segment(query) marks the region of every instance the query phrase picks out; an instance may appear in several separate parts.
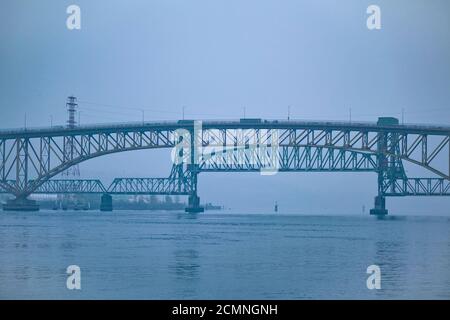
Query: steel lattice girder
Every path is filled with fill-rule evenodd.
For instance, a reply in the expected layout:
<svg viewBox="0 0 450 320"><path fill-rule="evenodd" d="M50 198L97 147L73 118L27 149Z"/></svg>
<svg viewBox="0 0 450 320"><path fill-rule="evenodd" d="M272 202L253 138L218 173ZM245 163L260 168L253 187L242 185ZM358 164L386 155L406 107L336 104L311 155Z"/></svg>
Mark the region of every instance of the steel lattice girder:
<svg viewBox="0 0 450 320"><path fill-rule="evenodd" d="M382 195L387 196L450 196L450 181L440 178L408 178L406 179L395 179L391 180L387 179L383 181L382 188Z"/></svg>
<svg viewBox="0 0 450 320"><path fill-rule="evenodd" d="M175 179L165 178L116 178L107 190L99 180L83 180L79 179L73 180L50 180L41 185L34 193L39 194L99 194L106 193L120 195L189 195L191 192L190 185L185 181L180 182ZM384 180L382 186L382 196L450 196L450 182L441 178L408 178L406 179ZM5 189L0 189L0 193L7 193ZM16 181L10 181L13 185Z"/></svg>
<svg viewBox="0 0 450 320"><path fill-rule="evenodd" d="M42 184L39 188L38 188L32 193L47 194L74 194L79 193L83 194L92 193L105 193L106 189L100 180L92 179L93 180L73 179L61 179L55 180L51 179Z"/></svg>
<svg viewBox="0 0 450 320"><path fill-rule="evenodd" d="M302 172L306 171L327 172L373 172L377 171L377 162L376 155L368 153L349 151L339 149L307 146L309 147L282 147L274 150L253 148L247 148L229 149L219 152L206 155L200 160L199 171L204 172L259 171L266 168L281 172Z"/></svg>
<svg viewBox="0 0 450 320"><path fill-rule="evenodd" d="M189 195L191 192L190 184L185 180L181 180L169 178L116 178L109 187L107 191L110 194L125 194L136 195L140 194L149 195Z"/></svg>
<svg viewBox="0 0 450 320"><path fill-rule="evenodd" d="M100 180L66 179L48 180L33 192L35 194L101 194L106 193L120 195L136 195L141 194L152 195L187 195L191 193L190 185L187 180L181 180L169 178L116 178L107 189ZM0 188L0 193L8 193L6 189ZM10 184L15 184L15 181L9 181Z"/></svg>
<svg viewBox="0 0 450 320"><path fill-rule="evenodd" d="M33 193L36 194L79 194L102 193L106 193L106 189L100 180L94 179L51 179L46 181L37 188ZM0 193L9 193L6 188L0 188ZM15 185L17 183L13 180L8 180L7 183L11 185ZM34 181L29 181L30 184Z"/></svg>

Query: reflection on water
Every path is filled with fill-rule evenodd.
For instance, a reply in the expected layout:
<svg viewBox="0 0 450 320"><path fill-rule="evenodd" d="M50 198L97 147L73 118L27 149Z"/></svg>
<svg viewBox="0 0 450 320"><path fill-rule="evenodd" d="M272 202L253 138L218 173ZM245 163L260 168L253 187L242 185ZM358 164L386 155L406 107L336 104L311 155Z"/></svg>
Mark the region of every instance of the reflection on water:
<svg viewBox="0 0 450 320"><path fill-rule="evenodd" d="M177 280L188 280L193 281L198 278L200 265L198 260L198 252L195 250L190 249L186 250L174 250L174 256L175 260L173 264L169 264L169 271L175 274Z"/></svg>
<svg viewBox="0 0 450 320"><path fill-rule="evenodd" d="M36 213L0 213L0 298L31 298L76 299L80 298L199 299L331 299L353 298L362 299L422 298L450 299L450 217L389 217L378 219L368 216L311 216L274 214L235 214L209 213L193 215L178 213L117 211L112 213L88 212L43 212ZM80 266L82 274L82 291L70 291L66 289L66 267L73 264ZM367 267L373 264L380 266L382 274L382 290L368 290L366 286Z"/></svg>

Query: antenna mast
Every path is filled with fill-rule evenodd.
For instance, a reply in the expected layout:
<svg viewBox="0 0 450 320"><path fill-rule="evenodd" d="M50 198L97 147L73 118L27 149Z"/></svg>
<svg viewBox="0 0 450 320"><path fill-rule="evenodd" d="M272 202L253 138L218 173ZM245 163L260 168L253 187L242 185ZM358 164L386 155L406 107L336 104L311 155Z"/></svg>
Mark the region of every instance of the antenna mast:
<svg viewBox="0 0 450 320"><path fill-rule="evenodd" d="M75 117L76 109L78 105L77 102L77 98L73 96L69 96L67 99L66 105L68 112L69 118L67 121L67 126L72 129L76 127L76 122Z"/></svg>

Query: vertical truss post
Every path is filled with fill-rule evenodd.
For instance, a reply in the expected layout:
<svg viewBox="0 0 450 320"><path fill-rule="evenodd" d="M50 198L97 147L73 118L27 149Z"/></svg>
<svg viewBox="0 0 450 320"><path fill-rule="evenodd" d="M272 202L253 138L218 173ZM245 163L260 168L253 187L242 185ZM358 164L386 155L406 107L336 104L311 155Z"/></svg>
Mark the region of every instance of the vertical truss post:
<svg viewBox="0 0 450 320"><path fill-rule="evenodd" d="M27 199L28 193L28 172L29 152L28 148L29 144L29 140L26 138L17 138L16 141L16 156L15 161L16 169L15 194L16 198L7 201L3 206L3 210L10 211L39 211L39 206L35 200Z"/></svg>
<svg viewBox="0 0 450 320"><path fill-rule="evenodd" d="M375 207L370 212L370 214L377 215L386 215L388 211L385 206L385 202L386 194L400 194L402 191L397 182L400 180L402 181L401 185L403 186L407 184L407 179L401 159L397 155L401 154L400 145L399 133L381 133L378 141L377 160L378 186L378 194L375 198ZM389 156L386 155L388 152Z"/></svg>
<svg viewBox="0 0 450 320"><path fill-rule="evenodd" d="M16 144L16 160L15 158L16 166L16 188L19 194L26 190L28 179L28 156L29 158L28 149L28 140L18 138Z"/></svg>
<svg viewBox="0 0 450 320"><path fill-rule="evenodd" d="M202 131L201 127L198 131L195 121L193 127L190 133L190 149L189 162L187 165L187 174L189 178L190 188L190 194L188 198L188 205L185 209L186 212L191 213L195 213L204 212L204 208L200 206L200 199L197 192L197 187L199 168L198 162L199 162L198 148L200 148L202 144ZM196 136L200 134L200 137Z"/></svg>
<svg viewBox="0 0 450 320"><path fill-rule="evenodd" d="M387 133L383 132L380 132L377 144L377 173L378 177L377 181L378 185L378 193L375 199L374 208L370 210L370 215L383 216L388 214L385 204L385 198L383 190L383 183L387 173L388 165L388 159L386 155L387 147Z"/></svg>

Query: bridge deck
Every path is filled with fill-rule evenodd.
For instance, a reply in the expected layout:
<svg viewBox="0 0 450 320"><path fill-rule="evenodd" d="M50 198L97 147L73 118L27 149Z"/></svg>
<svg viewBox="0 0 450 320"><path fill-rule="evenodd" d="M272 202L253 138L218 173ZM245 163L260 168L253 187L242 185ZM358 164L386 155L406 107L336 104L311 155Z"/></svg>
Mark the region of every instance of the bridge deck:
<svg viewBox="0 0 450 320"><path fill-rule="evenodd" d="M282 120L267 120L263 119L254 122L248 121L242 122L238 120L201 120L203 129L242 129L249 128L256 129L291 129L300 128L338 130L346 129L350 130L371 131L375 132L379 131L402 132L435 135L450 135L450 126L442 125L413 124L393 125L379 125L375 122L356 122L334 121ZM107 132L159 129L169 130L192 127L193 120L182 120L180 121L136 122L118 123L111 123L79 126L73 129L62 126L44 127L38 128L4 129L0 130L0 139L9 139L23 137L61 136L71 134L84 134L88 132Z"/></svg>

